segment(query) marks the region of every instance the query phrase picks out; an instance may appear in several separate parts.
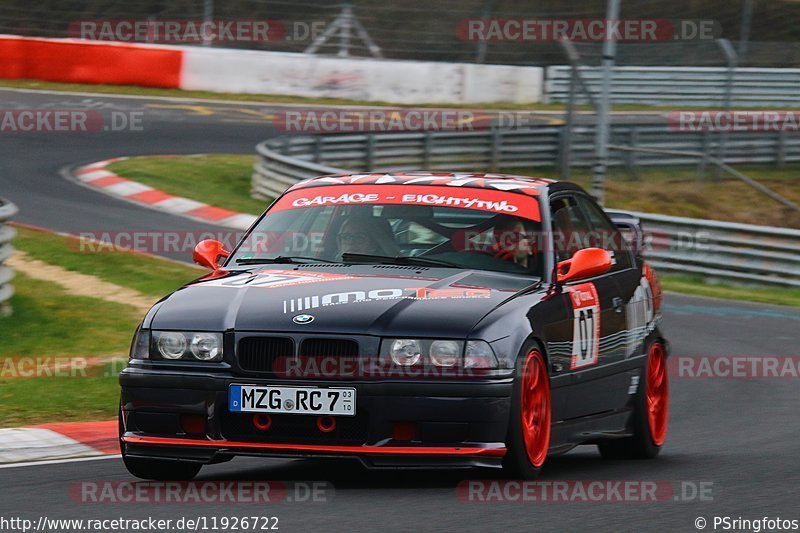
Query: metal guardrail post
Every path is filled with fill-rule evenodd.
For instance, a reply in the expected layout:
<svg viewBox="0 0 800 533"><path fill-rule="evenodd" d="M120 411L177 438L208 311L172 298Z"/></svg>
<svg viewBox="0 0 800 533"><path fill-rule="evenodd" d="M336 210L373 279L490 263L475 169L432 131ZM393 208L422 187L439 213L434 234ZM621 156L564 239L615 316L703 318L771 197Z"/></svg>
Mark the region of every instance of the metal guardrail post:
<svg viewBox="0 0 800 533"><path fill-rule="evenodd" d="M365 162L365 170L370 171L374 170L375 164L375 152L376 138L374 134L368 134L366 139Z"/></svg>
<svg viewBox="0 0 800 533"><path fill-rule="evenodd" d="M641 177L638 171L638 164L637 151L628 151L625 159L627 168L633 179L639 181ZM639 137L639 131L635 126L631 128L629 135L629 146L634 148L638 145Z"/></svg>
<svg viewBox="0 0 800 533"><path fill-rule="evenodd" d="M702 157L699 159L697 171L697 181L704 181L707 167L710 147L710 133L708 130L704 130L702 136L700 152L702 153Z"/></svg>
<svg viewBox="0 0 800 533"><path fill-rule="evenodd" d="M314 138L313 161L320 164L322 156L322 149L323 137L317 134Z"/></svg>
<svg viewBox="0 0 800 533"><path fill-rule="evenodd" d="M503 139L502 138L502 130L499 128L493 128L492 132L492 136L490 160L489 170L496 173L500 167L500 155L502 148Z"/></svg>
<svg viewBox="0 0 800 533"><path fill-rule="evenodd" d="M18 211L15 205L1 198L0 199L0 317L11 315L11 309L9 301L14 293L13 287L10 283L14 276L14 272L10 267L3 265L4 261L9 258L14 251L11 241L16 235L16 230L12 227L6 224Z"/></svg>
<svg viewBox="0 0 800 533"><path fill-rule="evenodd" d="M730 116L731 110L732 95L737 64L738 62L738 56L732 45L728 39L717 39L717 43L725 55L728 66L726 76L726 80L723 103L723 107L726 113ZM723 130L720 135L720 143L719 141L717 160L725 162L728 136L727 130ZM715 169L715 179L720 178L721 168Z"/></svg>
<svg viewBox="0 0 800 533"><path fill-rule="evenodd" d="M786 132L783 128L777 133L776 154L775 158L777 166L781 167L785 166L786 162Z"/></svg>
<svg viewBox="0 0 800 533"><path fill-rule="evenodd" d="M428 169L432 168L432 158L433 140L433 136L432 132L426 132L424 137L423 156L423 168Z"/></svg>

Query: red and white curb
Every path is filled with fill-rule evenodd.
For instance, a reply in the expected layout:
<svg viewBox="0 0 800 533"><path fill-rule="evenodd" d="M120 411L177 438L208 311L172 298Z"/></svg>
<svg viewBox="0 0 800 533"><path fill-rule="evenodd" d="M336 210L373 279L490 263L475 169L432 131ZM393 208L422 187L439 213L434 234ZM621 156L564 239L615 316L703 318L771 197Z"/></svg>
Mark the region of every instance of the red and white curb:
<svg viewBox="0 0 800 533"><path fill-rule="evenodd" d="M58 423L16 428L0 429L0 465L103 456L119 453L118 434L118 421L90 422Z"/></svg>
<svg viewBox="0 0 800 533"><path fill-rule="evenodd" d="M86 185L97 189L101 192L128 200L152 208L204 222L240 230L247 230L257 217L250 214L241 213L182 197L174 196L154 188L120 176L110 171L106 167L112 163L127 160L127 156L93 163L79 167L70 174L72 178Z"/></svg>

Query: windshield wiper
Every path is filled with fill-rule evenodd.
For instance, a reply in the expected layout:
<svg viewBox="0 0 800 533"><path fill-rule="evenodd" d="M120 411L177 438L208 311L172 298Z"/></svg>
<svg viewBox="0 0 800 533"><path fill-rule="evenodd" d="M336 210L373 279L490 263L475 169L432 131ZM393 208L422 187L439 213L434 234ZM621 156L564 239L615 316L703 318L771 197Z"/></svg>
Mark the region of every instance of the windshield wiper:
<svg viewBox="0 0 800 533"><path fill-rule="evenodd" d="M442 260L416 256L385 256L368 254L350 253L342 253L342 260L345 262L377 262L383 264L416 265L425 266L441 266L453 268L465 268L461 266L447 261Z"/></svg>
<svg viewBox="0 0 800 533"><path fill-rule="evenodd" d="M339 262L330 260L311 257L297 256L277 256L273 258L242 258L236 259L235 264L240 265L275 264L298 264L321 263L335 263L339 264Z"/></svg>

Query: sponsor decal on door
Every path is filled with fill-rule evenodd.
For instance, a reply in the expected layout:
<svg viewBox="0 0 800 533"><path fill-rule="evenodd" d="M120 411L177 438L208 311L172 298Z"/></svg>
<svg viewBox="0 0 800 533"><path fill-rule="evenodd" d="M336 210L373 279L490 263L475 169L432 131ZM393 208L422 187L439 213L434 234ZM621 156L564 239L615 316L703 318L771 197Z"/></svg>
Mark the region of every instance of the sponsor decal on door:
<svg viewBox="0 0 800 533"><path fill-rule="evenodd" d="M594 283L585 283L567 287L573 310L573 337L571 363L571 369L577 369L597 364L599 353L600 327L600 302Z"/></svg>

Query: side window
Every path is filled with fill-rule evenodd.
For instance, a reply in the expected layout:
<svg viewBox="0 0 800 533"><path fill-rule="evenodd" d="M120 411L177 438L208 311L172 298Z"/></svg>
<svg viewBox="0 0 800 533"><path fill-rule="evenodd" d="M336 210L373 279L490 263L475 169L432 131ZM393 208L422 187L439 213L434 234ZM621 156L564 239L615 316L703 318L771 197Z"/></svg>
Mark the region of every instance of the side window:
<svg viewBox="0 0 800 533"><path fill-rule="evenodd" d="M632 262L630 253L621 234L614 224L606 217L602 210L595 202L584 196L577 196L576 200L587 216L590 224L591 234L588 239L592 246L605 249L613 253L614 257L614 264L612 271L624 270L632 267Z"/></svg>
<svg viewBox="0 0 800 533"><path fill-rule="evenodd" d="M587 237L590 232L590 225L584 213L578 205L574 196L567 195L558 197L552 200L550 204L553 233L553 240L557 262L571 258L577 251L592 246L587 241Z"/></svg>

